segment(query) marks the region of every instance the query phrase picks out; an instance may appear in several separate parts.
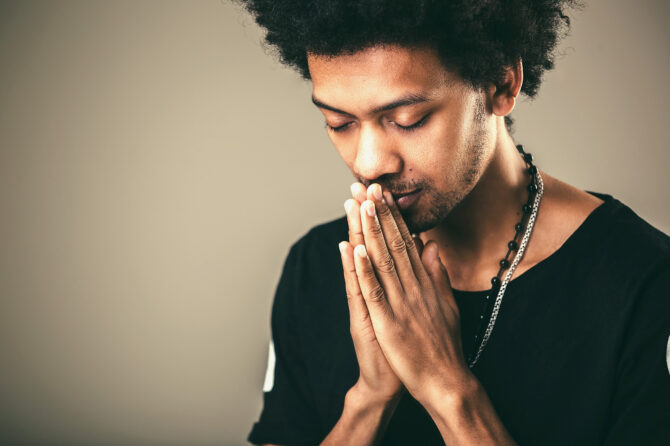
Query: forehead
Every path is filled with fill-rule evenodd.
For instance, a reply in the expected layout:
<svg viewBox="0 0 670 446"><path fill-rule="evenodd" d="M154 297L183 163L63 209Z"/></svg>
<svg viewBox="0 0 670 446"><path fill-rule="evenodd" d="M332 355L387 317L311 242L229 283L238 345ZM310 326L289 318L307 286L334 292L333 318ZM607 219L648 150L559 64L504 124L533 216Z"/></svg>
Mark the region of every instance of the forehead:
<svg viewBox="0 0 670 446"><path fill-rule="evenodd" d="M441 64L436 50L431 47L409 47L394 45L385 45L368 48L351 54L343 54L335 56L325 56L308 53L307 58L313 85L313 95L318 98L333 105L339 104L349 106L361 104L371 107L386 100L409 93L435 94L446 85L451 85L457 81L455 74L445 69Z"/></svg>

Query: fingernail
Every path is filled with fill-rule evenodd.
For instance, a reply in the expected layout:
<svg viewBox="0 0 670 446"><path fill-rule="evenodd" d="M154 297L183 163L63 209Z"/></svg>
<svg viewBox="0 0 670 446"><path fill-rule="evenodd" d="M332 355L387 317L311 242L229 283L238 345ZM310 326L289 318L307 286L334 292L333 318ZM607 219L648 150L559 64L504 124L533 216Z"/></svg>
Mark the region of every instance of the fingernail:
<svg viewBox="0 0 670 446"><path fill-rule="evenodd" d="M372 187L372 193L374 197L378 200L381 200L382 196L382 191L381 186L377 184L374 184L370 187Z"/></svg>
<svg viewBox="0 0 670 446"><path fill-rule="evenodd" d="M367 214L371 217L374 217L375 215L375 207L374 202L370 201L371 200L367 200L364 202L366 206L366 210Z"/></svg>
<svg viewBox="0 0 670 446"><path fill-rule="evenodd" d="M345 213L349 214L353 204L353 200L349 199L344 202Z"/></svg>
<svg viewBox="0 0 670 446"><path fill-rule="evenodd" d="M356 255L357 255L362 258L366 258L367 256L367 254L365 246L361 244L361 245L356 246L356 247L354 250Z"/></svg>
<svg viewBox="0 0 670 446"><path fill-rule="evenodd" d="M350 187L351 194L355 197L356 196L356 192L357 186L359 183L355 182L356 183L352 183L352 185Z"/></svg>
<svg viewBox="0 0 670 446"><path fill-rule="evenodd" d="M388 192L384 192L385 202L386 200L387 205L391 205L395 202L393 202L393 197L391 193L387 191Z"/></svg>
<svg viewBox="0 0 670 446"><path fill-rule="evenodd" d="M338 245L339 249L342 254L344 254L346 247L346 243L344 242L340 242Z"/></svg>

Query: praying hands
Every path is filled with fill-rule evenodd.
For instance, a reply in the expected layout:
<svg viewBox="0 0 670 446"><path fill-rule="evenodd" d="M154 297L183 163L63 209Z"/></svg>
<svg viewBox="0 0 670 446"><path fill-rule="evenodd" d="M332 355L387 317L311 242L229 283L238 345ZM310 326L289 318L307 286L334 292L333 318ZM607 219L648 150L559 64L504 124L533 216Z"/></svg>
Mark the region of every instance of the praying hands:
<svg viewBox="0 0 670 446"><path fill-rule="evenodd" d="M353 198L345 202L349 231L349 242L341 242L340 248L350 314L350 328L361 376L354 387L359 401L369 401L376 405L393 407L405 388L429 412L445 440L457 444L512 443L481 386L466 364L461 343L459 311L452 293L447 272L439 257L437 243L430 241L423 247L420 239L412 237L390 192L382 190L378 184L373 184L366 190L362 184L356 182L352 187ZM468 417L471 424L462 422Z"/></svg>

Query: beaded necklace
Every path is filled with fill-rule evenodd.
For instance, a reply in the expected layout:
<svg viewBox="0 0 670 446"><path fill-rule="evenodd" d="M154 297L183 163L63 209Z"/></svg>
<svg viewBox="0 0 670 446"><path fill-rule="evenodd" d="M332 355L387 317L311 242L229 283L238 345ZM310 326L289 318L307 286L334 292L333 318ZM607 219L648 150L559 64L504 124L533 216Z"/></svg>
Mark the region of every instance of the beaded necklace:
<svg viewBox="0 0 670 446"><path fill-rule="evenodd" d="M519 144L516 148L528 166L527 172L530 176L531 180L527 187L530 196L522 207L522 220L515 225L515 234L513 238L508 244L508 250L504 259L500 260L498 274L491 279L492 289L487 293L483 311L480 316L479 325L475 337L475 347L467 359L468 367L472 368L477 362L491 334L498 315L505 290L514 272L524 253L534 226L543 192L543 183L539 171L532 162L533 158L531 154L524 151L523 146ZM510 254L516 250L516 254L511 264L509 260ZM520 242L517 240L525 227L525 231ZM505 277L501 282L500 276L507 270ZM491 309L492 298L495 294L496 298ZM490 311L490 317L485 317ZM488 318L488 324L483 323Z"/></svg>

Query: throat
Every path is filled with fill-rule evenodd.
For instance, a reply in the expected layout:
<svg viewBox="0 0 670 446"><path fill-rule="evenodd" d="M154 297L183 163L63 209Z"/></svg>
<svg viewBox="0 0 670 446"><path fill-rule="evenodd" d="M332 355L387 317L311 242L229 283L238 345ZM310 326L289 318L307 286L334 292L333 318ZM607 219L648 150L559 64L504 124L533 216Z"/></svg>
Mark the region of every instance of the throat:
<svg viewBox="0 0 670 446"><path fill-rule="evenodd" d="M538 194L537 170L532 163L532 158L525 154L522 147L513 147L514 153L499 154L470 195L457 206L441 224L420 235L423 241L433 240L437 243L441 258L447 270L452 288L464 291L479 291L488 290L502 283L522 246L522 240L533 215L533 205ZM521 262L517 265L516 276L522 263L527 267L522 255Z"/></svg>

